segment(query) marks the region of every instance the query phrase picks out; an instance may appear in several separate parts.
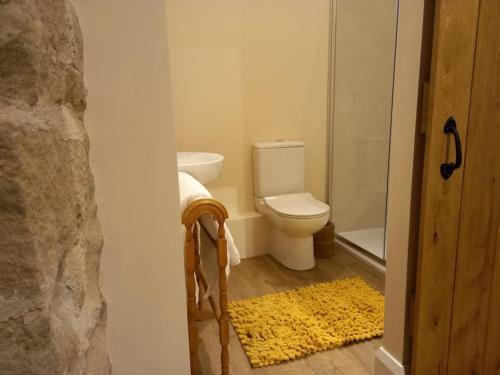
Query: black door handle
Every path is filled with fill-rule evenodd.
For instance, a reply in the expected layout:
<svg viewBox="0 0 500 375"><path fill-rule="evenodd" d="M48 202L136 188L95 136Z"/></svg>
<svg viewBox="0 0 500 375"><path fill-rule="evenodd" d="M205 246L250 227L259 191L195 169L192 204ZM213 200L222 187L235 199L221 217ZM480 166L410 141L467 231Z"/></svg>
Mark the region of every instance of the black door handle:
<svg viewBox="0 0 500 375"><path fill-rule="evenodd" d="M444 128L444 133L447 134L452 133L454 137L455 145L456 157L455 162L447 163L443 163L440 168L441 173L442 177L446 180L450 178L454 170L459 168L462 163L462 153L460 137L458 131L455 119L451 116L446 122Z"/></svg>

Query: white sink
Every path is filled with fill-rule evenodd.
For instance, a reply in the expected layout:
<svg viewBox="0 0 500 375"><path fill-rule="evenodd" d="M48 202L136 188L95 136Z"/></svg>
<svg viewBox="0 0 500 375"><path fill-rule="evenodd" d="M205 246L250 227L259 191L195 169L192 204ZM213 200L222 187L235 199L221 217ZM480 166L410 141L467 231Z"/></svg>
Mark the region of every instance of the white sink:
<svg viewBox="0 0 500 375"><path fill-rule="evenodd" d="M215 181L220 175L222 168L224 159L223 155L214 153L200 152L177 152L177 163L179 171L188 173L195 178L201 183L206 184Z"/></svg>

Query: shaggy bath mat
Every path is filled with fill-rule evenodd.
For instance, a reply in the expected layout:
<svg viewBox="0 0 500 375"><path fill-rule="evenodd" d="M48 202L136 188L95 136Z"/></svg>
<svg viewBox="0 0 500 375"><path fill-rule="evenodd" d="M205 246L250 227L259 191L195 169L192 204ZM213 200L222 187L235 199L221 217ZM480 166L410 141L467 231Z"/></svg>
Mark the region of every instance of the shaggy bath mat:
<svg viewBox="0 0 500 375"><path fill-rule="evenodd" d="M350 278L331 282L318 284L285 292L230 303L228 308L231 321L250 361L252 367L264 367L288 360L297 359L313 353L330 349L349 343L382 336L383 332L384 298L381 294L369 286L360 278Z"/></svg>

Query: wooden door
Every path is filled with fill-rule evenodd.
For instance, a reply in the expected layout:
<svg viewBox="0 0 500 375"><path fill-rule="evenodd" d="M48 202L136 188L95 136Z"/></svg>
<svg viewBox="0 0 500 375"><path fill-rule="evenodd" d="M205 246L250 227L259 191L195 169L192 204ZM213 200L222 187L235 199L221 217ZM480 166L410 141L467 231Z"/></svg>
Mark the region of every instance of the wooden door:
<svg viewBox="0 0 500 375"><path fill-rule="evenodd" d="M427 131L421 216L412 361L412 374L500 374L500 55L500 0L437 0L436 5L430 95L431 122ZM463 163L447 180L442 177L440 169L442 163L453 162L455 157L454 137L443 132L444 125L451 116L455 119L461 139Z"/></svg>

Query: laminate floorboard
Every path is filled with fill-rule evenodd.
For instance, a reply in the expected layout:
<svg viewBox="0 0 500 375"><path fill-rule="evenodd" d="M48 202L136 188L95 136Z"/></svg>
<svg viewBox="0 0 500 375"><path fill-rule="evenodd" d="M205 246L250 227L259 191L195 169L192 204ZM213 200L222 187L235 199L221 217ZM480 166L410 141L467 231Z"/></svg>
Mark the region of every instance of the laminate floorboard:
<svg viewBox="0 0 500 375"><path fill-rule="evenodd" d="M288 290L313 284L356 276L360 276L371 286L382 293L384 292L384 275L355 258L341 249L336 249L335 255L327 259L316 259L316 268L306 271L294 271L287 269L269 256L256 257L242 260L241 264L231 268L231 274L229 280L228 297L230 301L245 299ZM256 375L270 374L275 375L307 375L311 374L348 375L358 375L373 374L375 352L381 344L381 339L375 339L313 354L305 358L259 369L252 369L236 334L231 325L229 350L230 356L230 374L243 375L249 374ZM215 320L199 322L199 358L203 375L220 374L220 347L218 341L218 326Z"/></svg>

